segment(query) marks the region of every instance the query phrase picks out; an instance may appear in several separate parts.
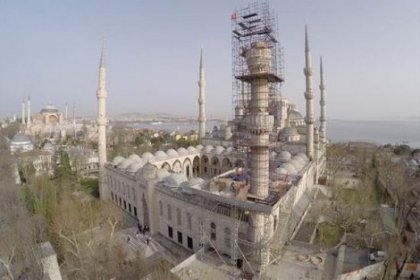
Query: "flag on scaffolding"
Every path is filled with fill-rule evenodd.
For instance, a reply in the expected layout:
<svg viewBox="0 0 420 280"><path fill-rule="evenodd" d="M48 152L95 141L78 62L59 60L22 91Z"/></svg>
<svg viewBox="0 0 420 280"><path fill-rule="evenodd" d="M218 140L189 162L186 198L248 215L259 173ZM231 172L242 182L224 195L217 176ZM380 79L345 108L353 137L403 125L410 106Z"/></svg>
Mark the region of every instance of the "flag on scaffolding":
<svg viewBox="0 0 420 280"><path fill-rule="evenodd" d="M231 20L236 20L237 19L237 15L236 12L233 12L231 15Z"/></svg>

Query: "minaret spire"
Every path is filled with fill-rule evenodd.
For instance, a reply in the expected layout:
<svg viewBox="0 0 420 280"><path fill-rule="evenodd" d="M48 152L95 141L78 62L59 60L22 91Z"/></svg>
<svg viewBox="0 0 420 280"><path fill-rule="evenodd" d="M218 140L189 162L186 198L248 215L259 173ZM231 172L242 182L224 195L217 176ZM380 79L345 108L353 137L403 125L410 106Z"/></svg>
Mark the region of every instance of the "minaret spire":
<svg viewBox="0 0 420 280"><path fill-rule="evenodd" d="M25 101L23 98L22 103L22 108L21 123L23 125L25 125L26 121L25 118L26 112L26 108Z"/></svg>
<svg viewBox="0 0 420 280"><path fill-rule="evenodd" d="M203 50L201 49L200 57L199 76L198 84L199 88L199 96L198 100L199 108L199 114L198 119L199 127L198 132L200 141L205 137L206 129L206 125L205 104L205 86L206 84L205 79L205 75L203 59Z"/></svg>
<svg viewBox="0 0 420 280"><path fill-rule="evenodd" d="M327 141L326 130L327 115L326 117L326 100L325 93L326 95L325 88L322 57L321 56L320 61L320 84L319 89L320 87L320 93L321 97L320 98L320 127L320 136L323 149L325 147Z"/></svg>
<svg viewBox="0 0 420 280"><path fill-rule="evenodd" d="M27 120L26 124L27 128L30 128L31 124L31 101L30 96L28 96L27 103Z"/></svg>
<svg viewBox="0 0 420 280"><path fill-rule="evenodd" d="M306 98L306 116L305 120L307 128L306 142L307 146L307 156L311 159L313 159L314 143L314 123L313 102L312 79L312 70L311 55L309 46L308 33L307 27L305 24L305 66L304 71L306 83L305 100Z"/></svg>
<svg viewBox="0 0 420 280"><path fill-rule="evenodd" d="M105 44L103 44L101 52L99 67L98 84L97 95L97 114L98 136L98 144L99 166L99 183L100 199L108 199L108 192L106 184L106 179L104 166L107 160L106 149L106 122L107 124L106 115L106 99L107 95L106 86L106 63Z"/></svg>

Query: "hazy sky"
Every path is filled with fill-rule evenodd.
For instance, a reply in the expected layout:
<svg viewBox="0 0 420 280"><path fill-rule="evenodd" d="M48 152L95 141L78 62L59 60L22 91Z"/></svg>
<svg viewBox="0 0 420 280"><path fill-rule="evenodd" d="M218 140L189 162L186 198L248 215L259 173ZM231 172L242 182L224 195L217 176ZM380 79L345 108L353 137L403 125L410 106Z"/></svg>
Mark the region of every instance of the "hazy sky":
<svg viewBox="0 0 420 280"><path fill-rule="evenodd" d="M65 102L76 103L78 113L93 116L96 112L97 71L102 38L106 38L108 53L108 95L107 106L110 114L125 112L165 112L196 116L198 89L197 83L200 46L204 48L207 86L207 116L227 118L231 113L231 28L230 15L236 8L246 5L249 1L217 0L206 1L190 0L145 1L87 0L58 1L48 0L0 0L0 116L20 115L21 100L28 95L32 97L33 111L38 111L49 102L63 111ZM315 104L318 113L319 55L323 56L326 75L329 117L352 119L398 116L420 116L420 0L354 0L348 1L322 0L272 0L271 5L278 14L280 40L284 50L286 80L282 88L283 94L296 103L300 110L304 112L304 78L302 69L304 65L304 23L308 24L314 67Z"/></svg>

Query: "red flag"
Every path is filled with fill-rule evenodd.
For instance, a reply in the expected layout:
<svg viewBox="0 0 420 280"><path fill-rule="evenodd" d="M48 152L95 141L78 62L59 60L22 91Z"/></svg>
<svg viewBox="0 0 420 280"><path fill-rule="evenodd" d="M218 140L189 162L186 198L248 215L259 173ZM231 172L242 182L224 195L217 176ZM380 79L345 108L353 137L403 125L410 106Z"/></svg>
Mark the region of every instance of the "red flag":
<svg viewBox="0 0 420 280"><path fill-rule="evenodd" d="M237 19L237 15L235 11L234 13L231 14L231 20L236 20Z"/></svg>

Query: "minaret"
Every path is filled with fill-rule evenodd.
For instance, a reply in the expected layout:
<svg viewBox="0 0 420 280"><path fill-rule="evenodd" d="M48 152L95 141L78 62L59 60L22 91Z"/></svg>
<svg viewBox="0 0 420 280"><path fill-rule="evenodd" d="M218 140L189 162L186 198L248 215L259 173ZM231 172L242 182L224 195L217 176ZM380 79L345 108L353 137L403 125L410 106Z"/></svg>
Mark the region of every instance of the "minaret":
<svg viewBox="0 0 420 280"><path fill-rule="evenodd" d="M326 123L327 119L326 114L326 110L325 89L323 69L322 56L320 59L320 87L319 85L320 93L320 131L319 129L320 135L321 147L324 149L327 141L326 136Z"/></svg>
<svg viewBox="0 0 420 280"><path fill-rule="evenodd" d="M27 120L26 124L27 128L30 128L31 124L31 100L29 96L28 95L27 104Z"/></svg>
<svg viewBox="0 0 420 280"><path fill-rule="evenodd" d="M69 122L68 121L68 105L66 101L65 106L65 123Z"/></svg>
<svg viewBox="0 0 420 280"><path fill-rule="evenodd" d="M202 49L200 55L199 77L198 85L199 87L199 96L198 100L199 108L199 115L198 120L199 124L199 128L198 132L200 141L205 137L206 129L206 125L205 104L205 84L206 86L205 78L205 74L203 60L203 54Z"/></svg>
<svg viewBox="0 0 420 280"><path fill-rule="evenodd" d="M97 95L97 115L98 137L98 144L99 166L99 190L101 199L108 199L108 194L106 186L106 178L105 173L104 166L107 160L106 149L106 122L107 124L106 115L106 99L107 95L106 86L106 74L105 51L105 47L103 44L101 55L99 67L99 73Z"/></svg>
<svg viewBox="0 0 420 280"><path fill-rule="evenodd" d="M22 109L21 124L23 124L23 126L26 122L25 118L26 112L25 100L22 100Z"/></svg>
<svg viewBox="0 0 420 280"><path fill-rule="evenodd" d="M314 122L313 103L312 80L312 68L311 57L308 38L307 26L305 24L305 65L304 72L306 80L306 89L305 93L306 105L306 116L305 120L307 128L306 142L307 146L307 156L311 159L313 159L314 141Z"/></svg>

